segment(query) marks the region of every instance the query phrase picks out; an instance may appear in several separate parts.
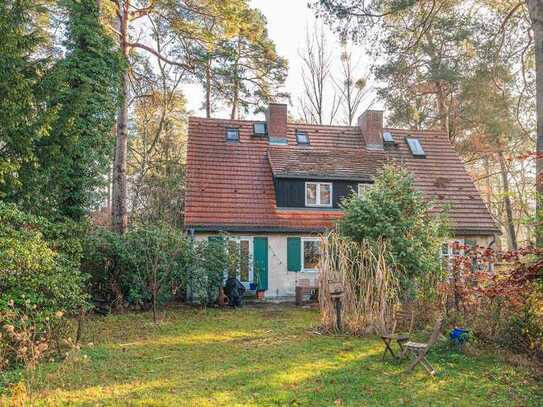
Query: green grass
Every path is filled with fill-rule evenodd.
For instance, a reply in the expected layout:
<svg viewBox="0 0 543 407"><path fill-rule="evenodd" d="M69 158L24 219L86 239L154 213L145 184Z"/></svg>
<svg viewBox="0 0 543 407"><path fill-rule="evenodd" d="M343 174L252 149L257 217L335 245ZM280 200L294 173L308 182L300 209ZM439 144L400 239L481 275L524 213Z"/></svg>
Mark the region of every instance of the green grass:
<svg viewBox="0 0 543 407"><path fill-rule="evenodd" d="M154 327L148 314L132 314L96 318L88 322L81 352L65 361L43 363L38 371L32 399L36 405L251 406L328 406L341 405L364 406L401 405L446 406L455 405L476 406L490 405L543 406L543 386L525 373L489 355L469 357L442 346L429 357L439 374L433 379L421 368L413 374L404 373L407 363L381 362L382 344L378 339L328 336L312 333L318 322L318 311L284 306L269 306L264 308L246 308L238 310L196 309L168 310L163 324Z"/></svg>

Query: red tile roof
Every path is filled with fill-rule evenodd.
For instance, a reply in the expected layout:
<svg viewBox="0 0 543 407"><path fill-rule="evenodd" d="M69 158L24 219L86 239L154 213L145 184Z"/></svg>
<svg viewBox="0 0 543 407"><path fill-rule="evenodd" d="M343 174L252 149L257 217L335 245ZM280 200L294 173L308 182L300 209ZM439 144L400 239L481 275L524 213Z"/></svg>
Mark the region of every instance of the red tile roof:
<svg viewBox="0 0 543 407"><path fill-rule="evenodd" d="M481 234L497 232L495 224L459 157L445 137L435 132L415 132L427 154L427 159L417 159L412 157L403 138L408 133L402 130L388 129L398 142L396 148L387 148L387 153L367 152L359 127L288 124L288 146L270 146L267 139L252 136L254 121L238 121L215 119L189 118L189 141L187 157L187 174L188 180L185 213L185 227L199 230L254 231L283 231L301 232L319 231L331 227L342 214L341 210L304 209L285 209L276 207L273 175L281 177L300 176L321 176L356 180L374 176L386 154L401 162L414 174L416 186L426 197L450 204L453 225L458 233ZM230 143L225 140L225 127L237 127L240 131L240 143ZM310 146L296 145L295 129L305 130L310 136Z"/></svg>
<svg viewBox="0 0 543 407"><path fill-rule="evenodd" d="M315 178L342 179L368 181L374 176L385 158L384 152L368 151L362 148L355 149L345 148L315 149L311 146L298 146L294 149L290 146L271 146L268 150L268 156L274 177L295 178Z"/></svg>

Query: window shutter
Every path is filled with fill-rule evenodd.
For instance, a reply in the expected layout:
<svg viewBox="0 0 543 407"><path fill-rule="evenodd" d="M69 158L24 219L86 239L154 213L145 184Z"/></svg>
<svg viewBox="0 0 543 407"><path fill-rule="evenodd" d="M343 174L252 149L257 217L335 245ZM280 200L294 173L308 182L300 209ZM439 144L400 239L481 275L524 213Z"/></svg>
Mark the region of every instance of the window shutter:
<svg viewBox="0 0 543 407"><path fill-rule="evenodd" d="M267 237L254 237L253 242L253 256L255 276L256 277L255 281L258 282L258 289L263 290L268 290L268 241Z"/></svg>
<svg viewBox="0 0 543 407"><path fill-rule="evenodd" d="M301 269L301 239L298 237L287 237L287 271L299 272Z"/></svg>
<svg viewBox="0 0 543 407"><path fill-rule="evenodd" d="M466 245L472 249L474 249L476 247L477 243L477 241L473 239L467 239L464 241L465 245Z"/></svg>

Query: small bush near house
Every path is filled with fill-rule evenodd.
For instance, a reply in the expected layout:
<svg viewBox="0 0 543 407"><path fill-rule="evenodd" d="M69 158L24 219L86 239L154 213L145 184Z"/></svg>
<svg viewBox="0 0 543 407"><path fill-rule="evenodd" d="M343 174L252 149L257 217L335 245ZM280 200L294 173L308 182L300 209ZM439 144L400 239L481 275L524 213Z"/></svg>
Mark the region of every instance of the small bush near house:
<svg viewBox="0 0 543 407"><path fill-rule="evenodd" d="M190 244L179 231L165 225L163 226L153 226L139 227L131 231L125 236L124 265L128 272L125 276L129 301L133 303L152 303L153 321L157 322L158 306L172 299L174 286L185 286L186 274L185 267L187 263L183 258L189 255Z"/></svg>
<svg viewBox="0 0 543 407"><path fill-rule="evenodd" d="M0 369L21 365L33 365L47 353L55 343L58 349L66 334L66 317L79 311L86 303L86 296L82 289L84 278L79 269L79 258L81 254L81 248L77 232L81 230L81 226L72 223L62 224L52 224L42 218L23 213L14 206L0 203Z"/></svg>
<svg viewBox="0 0 543 407"><path fill-rule="evenodd" d="M339 232L357 242L367 241L372 242L385 241L388 248L388 263L394 266L404 293L408 287L413 295L416 288L418 292L428 292L420 288L432 289L443 276L439 252L442 242L447 240L448 231L446 215L433 212L433 204L425 200L421 194L414 189L412 176L405 170L392 165L386 165L381 173L375 179L374 185L361 197L353 194L342 203L345 215L338 223Z"/></svg>
<svg viewBox="0 0 543 407"><path fill-rule="evenodd" d="M192 300L203 305L214 303L217 299L218 290L223 284L226 275L239 278L242 263L248 264L250 255L244 254L239 243L234 239L230 239L228 235L221 235L214 240L206 241L196 241L191 244L191 249L190 264L186 267L187 273L187 280L189 293Z"/></svg>

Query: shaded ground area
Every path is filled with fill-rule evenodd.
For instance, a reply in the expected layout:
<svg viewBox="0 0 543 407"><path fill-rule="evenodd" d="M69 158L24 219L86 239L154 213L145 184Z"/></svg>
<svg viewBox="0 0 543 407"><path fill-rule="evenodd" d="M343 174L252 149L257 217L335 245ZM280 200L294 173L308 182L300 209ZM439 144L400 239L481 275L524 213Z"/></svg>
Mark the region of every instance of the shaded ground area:
<svg viewBox="0 0 543 407"><path fill-rule="evenodd" d="M48 363L41 366L34 396L37 405L47 405L250 406L419 405L428 406L473 405L543 405L543 386L534 379L489 355L468 357L442 347L432 354L430 360L439 373L433 380L421 369L412 375L402 373L407 365L381 361L382 345L378 339L323 336L312 333L319 319L317 311L284 306L270 306L263 308L252 307L238 310L201 310L189 309L169 310L163 323L158 327L153 326L149 314L132 314L99 318L88 321L81 353L64 363Z"/></svg>

